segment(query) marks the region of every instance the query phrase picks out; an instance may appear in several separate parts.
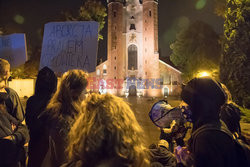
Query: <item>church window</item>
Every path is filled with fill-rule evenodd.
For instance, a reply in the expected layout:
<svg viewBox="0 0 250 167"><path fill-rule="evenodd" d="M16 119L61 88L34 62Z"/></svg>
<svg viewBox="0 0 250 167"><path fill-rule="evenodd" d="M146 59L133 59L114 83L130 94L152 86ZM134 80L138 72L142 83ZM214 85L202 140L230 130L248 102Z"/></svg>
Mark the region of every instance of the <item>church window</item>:
<svg viewBox="0 0 250 167"><path fill-rule="evenodd" d="M98 77L100 74L100 69L97 69L96 73Z"/></svg>
<svg viewBox="0 0 250 167"><path fill-rule="evenodd" d="M130 30L136 30L135 25L136 24L131 24L130 26Z"/></svg>
<svg viewBox="0 0 250 167"><path fill-rule="evenodd" d="M116 56L114 58L116 61Z"/></svg>
<svg viewBox="0 0 250 167"><path fill-rule="evenodd" d="M114 68L116 71L116 66Z"/></svg>
<svg viewBox="0 0 250 167"><path fill-rule="evenodd" d="M103 75L106 75L107 74L107 70L105 69L103 69Z"/></svg>
<svg viewBox="0 0 250 167"><path fill-rule="evenodd" d="M138 57L137 52L137 46L132 44L132 46L131 44L128 48L128 70L137 70L137 55Z"/></svg>
<svg viewBox="0 0 250 167"><path fill-rule="evenodd" d="M149 11L149 15L151 18L152 14L151 10L149 10Z"/></svg>
<svg viewBox="0 0 250 167"><path fill-rule="evenodd" d="M116 77L113 78L116 79Z"/></svg>
<svg viewBox="0 0 250 167"><path fill-rule="evenodd" d="M107 73L107 67L105 63L103 66L103 75L106 75Z"/></svg>
<svg viewBox="0 0 250 167"><path fill-rule="evenodd" d="M116 15L116 11L115 12L114 10L113 15L115 18L117 14Z"/></svg>
<svg viewBox="0 0 250 167"><path fill-rule="evenodd" d="M131 19L135 19L134 15L133 17L132 15Z"/></svg>

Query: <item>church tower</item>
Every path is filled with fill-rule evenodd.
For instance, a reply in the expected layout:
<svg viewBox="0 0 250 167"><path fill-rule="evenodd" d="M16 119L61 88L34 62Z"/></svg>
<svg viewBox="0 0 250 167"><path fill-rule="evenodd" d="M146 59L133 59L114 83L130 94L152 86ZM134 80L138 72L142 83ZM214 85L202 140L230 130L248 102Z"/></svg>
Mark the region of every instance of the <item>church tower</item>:
<svg viewBox="0 0 250 167"><path fill-rule="evenodd" d="M124 3L123 0L108 0L108 44L108 70L107 75L108 73L108 78L112 80L112 82L117 82L122 79L124 79L125 74L124 67L125 66L123 50L123 7ZM116 87L112 87L114 88L109 92L118 95L122 95L122 89L117 89Z"/></svg>
<svg viewBox="0 0 250 167"><path fill-rule="evenodd" d="M149 82L154 82L152 81L160 78L159 60L158 41L158 0L143 0L143 53L144 73L143 78L145 78L149 79L148 82L147 84L150 85ZM162 90L158 89L153 89L149 88L144 92L146 96L151 96L155 97L156 96L160 96ZM151 78L153 80L149 81Z"/></svg>
<svg viewBox="0 0 250 167"><path fill-rule="evenodd" d="M108 0L108 65L107 78L113 79L116 82L124 81L123 89L117 89L116 87L108 92L119 95L127 93L131 95L138 95L138 93L144 96L160 96L162 90L154 88L155 80L160 78L158 43L158 0ZM145 86L146 84L146 89L143 88L143 85L139 88L137 83L142 81Z"/></svg>

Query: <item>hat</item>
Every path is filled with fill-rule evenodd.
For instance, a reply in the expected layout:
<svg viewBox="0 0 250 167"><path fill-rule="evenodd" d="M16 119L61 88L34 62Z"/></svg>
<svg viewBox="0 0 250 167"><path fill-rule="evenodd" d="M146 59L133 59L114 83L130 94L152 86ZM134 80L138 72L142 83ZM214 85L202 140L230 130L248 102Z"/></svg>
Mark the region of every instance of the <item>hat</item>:
<svg viewBox="0 0 250 167"><path fill-rule="evenodd" d="M181 95L182 100L192 107L195 103L202 101L202 100L207 101L216 105L219 106L223 105L225 102L225 98L226 100L225 94L219 82L218 82L210 77L204 77L200 78L195 78L188 82L187 84L183 89Z"/></svg>
<svg viewBox="0 0 250 167"><path fill-rule="evenodd" d="M169 147L169 143L165 140L161 139L158 143L159 148L160 146L163 147L164 147L168 149Z"/></svg>

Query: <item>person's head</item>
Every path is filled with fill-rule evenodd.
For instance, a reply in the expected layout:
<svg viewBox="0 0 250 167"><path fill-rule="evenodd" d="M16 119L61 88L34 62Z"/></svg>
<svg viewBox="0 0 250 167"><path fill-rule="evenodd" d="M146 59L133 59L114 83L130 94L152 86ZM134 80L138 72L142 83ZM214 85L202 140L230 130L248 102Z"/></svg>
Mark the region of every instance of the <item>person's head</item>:
<svg viewBox="0 0 250 167"><path fill-rule="evenodd" d="M59 84L58 88L49 103L47 107L48 110L52 109L54 113L51 114L55 115L55 116L63 114L69 115L73 115L78 112L78 107L84 98L86 91L86 89L88 82L87 80L88 74L82 70L78 70L74 69L76 70L69 70L68 72L64 73L61 79L60 86Z"/></svg>
<svg viewBox="0 0 250 167"><path fill-rule="evenodd" d="M182 89L181 97L184 102L188 104L192 112L192 120L194 123L198 120L207 121L215 120L219 120L219 115L221 106L225 103L225 95L221 86L218 82L213 79L209 77L203 77L201 78L195 78L188 82L186 86Z"/></svg>
<svg viewBox="0 0 250 167"><path fill-rule="evenodd" d="M0 58L0 89L4 88L6 85L6 83L8 79L10 76L10 65L8 61L4 59Z"/></svg>
<svg viewBox="0 0 250 167"><path fill-rule="evenodd" d="M160 141L159 139L158 146L159 147L163 147L167 149L169 149L169 144L166 140L162 139Z"/></svg>
<svg viewBox="0 0 250 167"><path fill-rule="evenodd" d="M82 160L83 166L90 167L88 166L94 167L107 162L110 167L123 166L131 166L138 167L145 159L145 148L143 140L143 132L135 117L134 113L130 108L127 103L120 98L109 94L103 95L93 93L82 103L80 115L69 132L69 144L67 149L70 160Z"/></svg>
<svg viewBox="0 0 250 167"><path fill-rule="evenodd" d="M53 71L49 68L47 67L45 67L41 69L38 74L37 77L35 89L35 94L38 95L49 95L49 96L53 94L56 90L57 86L57 78Z"/></svg>
<svg viewBox="0 0 250 167"><path fill-rule="evenodd" d="M4 80L8 80L8 79L10 76L10 65L8 61L4 59L0 58L0 77L4 79Z"/></svg>

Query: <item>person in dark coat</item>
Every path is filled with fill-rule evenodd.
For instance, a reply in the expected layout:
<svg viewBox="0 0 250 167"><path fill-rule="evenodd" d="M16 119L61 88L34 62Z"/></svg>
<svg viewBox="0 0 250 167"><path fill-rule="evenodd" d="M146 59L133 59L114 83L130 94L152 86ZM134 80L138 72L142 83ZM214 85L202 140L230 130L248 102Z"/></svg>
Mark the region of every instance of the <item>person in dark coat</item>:
<svg viewBox="0 0 250 167"><path fill-rule="evenodd" d="M176 159L173 153L168 149L169 147L169 143L165 140L160 140L157 145L155 144L151 144L149 148L150 162L151 166L157 162L161 164L164 167L175 167L176 165Z"/></svg>
<svg viewBox="0 0 250 167"><path fill-rule="evenodd" d="M12 88L7 87L7 82L10 76L10 65L8 61L4 59L0 58L0 77L3 82L3 85L8 95L8 97L5 101L5 103L8 113L10 114L19 121L24 121L25 112L22 105L18 95L15 90L11 89Z"/></svg>
<svg viewBox="0 0 250 167"><path fill-rule="evenodd" d="M36 82L35 89L35 94L32 96L27 100L26 111L26 123L28 127L29 131L30 137L28 152L29 157L28 162L28 167L40 167L45 156L48 150L48 136L46 133L45 126L45 122L43 122L40 118L39 120L39 115L44 111L49 101L56 90L57 86L57 78L53 71L47 67L45 67L39 71Z"/></svg>
<svg viewBox="0 0 250 167"><path fill-rule="evenodd" d="M4 166L13 167L18 166L19 162L21 165L21 161L25 159L25 156L24 145L28 140L29 136L28 134L27 127L20 122L7 112L6 106L5 104L5 100L8 99L8 95L6 92L2 92L3 89L1 89L0 96L0 166Z"/></svg>
<svg viewBox="0 0 250 167"><path fill-rule="evenodd" d="M177 161L182 163L182 165L200 167L227 167L244 166L244 164L240 164L242 161L238 159L236 148L232 137L228 135L229 131L224 123L225 122L220 121L220 110L221 106L225 103L225 95L220 84L212 78L208 77L203 77L201 78L195 78L188 82L182 91L181 96L182 100L187 103L190 108L192 115L193 128L191 137L189 141L188 148L184 148L176 151ZM185 155L189 155L189 158L187 159ZM222 132L222 130L227 131L227 133Z"/></svg>
<svg viewBox="0 0 250 167"><path fill-rule="evenodd" d="M57 167L63 164L67 160L67 156L65 154L66 145L67 141L67 136L70 129L75 120L75 117L79 112L80 105L85 96L87 92L86 89L88 82L87 80L88 74L81 70L70 70L63 74L60 84L57 90L51 99L44 113L42 113L41 118L42 120L46 121L46 125L49 137L49 149L43 162L42 166L47 167Z"/></svg>

